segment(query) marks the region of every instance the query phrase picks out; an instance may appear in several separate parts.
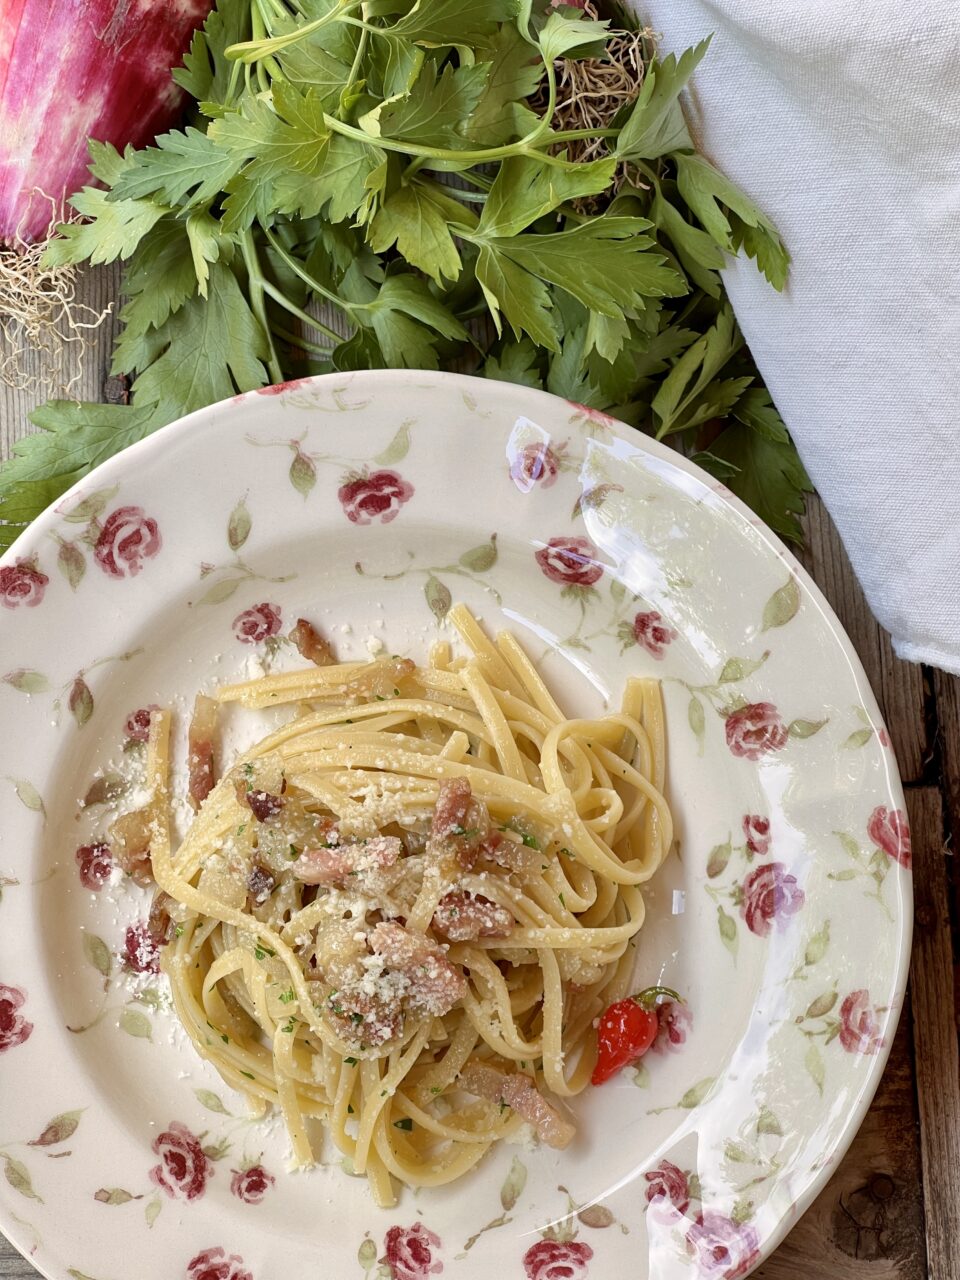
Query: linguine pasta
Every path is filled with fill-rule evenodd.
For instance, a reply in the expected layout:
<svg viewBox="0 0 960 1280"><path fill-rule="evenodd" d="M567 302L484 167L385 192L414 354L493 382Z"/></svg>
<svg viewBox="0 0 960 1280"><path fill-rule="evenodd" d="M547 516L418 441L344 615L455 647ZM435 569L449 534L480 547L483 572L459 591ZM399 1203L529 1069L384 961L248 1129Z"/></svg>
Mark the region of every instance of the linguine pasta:
<svg viewBox="0 0 960 1280"><path fill-rule="evenodd" d="M511 634L489 639L463 605L448 614L466 644L465 658L438 643L423 668L404 658L317 666L220 688L214 699L251 708L289 706L295 717L242 754L210 790L179 849L172 849L168 815L170 716L160 711L151 718L147 765L153 790L151 856L155 881L175 902L176 931L162 956L177 1011L198 1052L258 1109L281 1108L298 1165L311 1164L321 1125L355 1174L367 1176L378 1204L395 1204L397 1183L415 1187L450 1183L475 1165L492 1145L531 1124L542 1141L563 1147L575 1132L565 1101L587 1085L596 1056L595 1019L629 992L634 965L631 945L645 918L641 885L656 872L672 844L672 821L664 795L665 748L662 703L655 680L629 679L620 711L594 719L567 719Z"/></svg>

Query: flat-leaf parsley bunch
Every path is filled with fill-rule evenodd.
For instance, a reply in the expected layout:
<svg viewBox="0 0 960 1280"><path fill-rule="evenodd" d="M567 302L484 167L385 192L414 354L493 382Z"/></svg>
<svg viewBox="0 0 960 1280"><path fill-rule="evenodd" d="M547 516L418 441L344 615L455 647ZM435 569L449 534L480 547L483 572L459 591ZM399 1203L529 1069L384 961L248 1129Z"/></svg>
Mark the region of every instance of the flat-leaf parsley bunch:
<svg viewBox="0 0 960 1280"><path fill-rule="evenodd" d="M237 392L309 373L384 367L453 368L546 389L674 440L737 491L778 530L794 538L807 478L746 350L717 274L729 253L748 253L776 289L783 286L789 259L774 228L751 201L694 149L677 98L707 46L657 61L646 43L578 8L550 7L545 0L220 0L174 78L195 99L190 123L136 152L91 142L91 172L102 186L85 188L71 203L85 221L66 224L46 253L51 264L125 260L123 331L114 351L113 371L133 378L129 405L49 403L33 415L43 432L22 442L0 478L0 545L98 462L177 417ZM570 72L603 74L626 45L643 55L597 123L596 94L575 93L557 107ZM578 124L578 101L593 107Z"/></svg>

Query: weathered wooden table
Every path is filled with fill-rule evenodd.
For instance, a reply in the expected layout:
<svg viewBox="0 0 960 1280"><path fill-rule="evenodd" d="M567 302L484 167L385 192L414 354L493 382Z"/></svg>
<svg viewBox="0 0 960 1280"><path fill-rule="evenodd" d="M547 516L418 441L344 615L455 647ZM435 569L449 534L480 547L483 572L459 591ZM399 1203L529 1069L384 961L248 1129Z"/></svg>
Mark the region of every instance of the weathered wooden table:
<svg viewBox="0 0 960 1280"><path fill-rule="evenodd" d="M857 1138L826 1189L772 1258L756 1273L762 1280L960 1280L960 1058L958 1054L958 1018L960 1014L960 870L950 852L960 837L960 679L896 660L886 634L873 621L832 524L818 500L807 508L804 562L832 604L857 649L887 721L905 785L913 832L916 906L916 925L909 994L883 1081ZM87 358L80 395L85 399L111 398L107 368L115 321L100 328L96 348ZM33 403L29 396L0 386L0 455L7 457L14 441L29 429L26 416ZM118 272L100 269L85 278L80 298L99 309L117 296ZM35 1280L37 1272L0 1236L0 1276L10 1280ZM133 1274L115 1280L138 1280Z"/></svg>

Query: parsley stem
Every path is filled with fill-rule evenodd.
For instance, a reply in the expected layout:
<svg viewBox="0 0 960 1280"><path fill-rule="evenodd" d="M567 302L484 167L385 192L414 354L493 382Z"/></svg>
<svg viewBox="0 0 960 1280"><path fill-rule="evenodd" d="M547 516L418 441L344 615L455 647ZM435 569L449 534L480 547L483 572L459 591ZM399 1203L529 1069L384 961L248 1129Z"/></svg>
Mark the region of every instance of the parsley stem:
<svg viewBox="0 0 960 1280"><path fill-rule="evenodd" d="M276 336L281 338L292 346L305 350L328 359L334 348L320 345L309 340L301 334L297 334L290 330L276 323L272 323L271 330Z"/></svg>
<svg viewBox="0 0 960 1280"><path fill-rule="evenodd" d="M355 56L348 75L346 83L341 91L340 99L341 105L356 81L362 60L365 53L369 29L365 27L361 32Z"/></svg>
<svg viewBox="0 0 960 1280"><path fill-rule="evenodd" d="M351 316L355 307L328 290L309 273L298 260L286 251L268 227L262 226L266 238L282 261L313 291Z"/></svg>
<svg viewBox="0 0 960 1280"><path fill-rule="evenodd" d="M556 132L551 137L551 142L559 142L583 139L594 139L618 137L621 131L617 129L605 129L584 128Z"/></svg>
<svg viewBox="0 0 960 1280"><path fill-rule="evenodd" d="M278 360L268 322L264 300L265 282L261 273L252 233L249 229L239 235L239 239L249 281L251 307L262 329L269 352L267 364L271 382L278 383L285 379Z"/></svg>
<svg viewBox="0 0 960 1280"><path fill-rule="evenodd" d="M307 325L326 335L338 343L344 341L343 336L338 334L323 323L291 302L283 293L269 282L264 280L261 284L263 291L280 305Z"/></svg>
<svg viewBox="0 0 960 1280"><path fill-rule="evenodd" d="M569 162L529 145L531 140L535 141L544 132L540 127L518 141L492 148L473 150L458 150L434 147L371 135L324 112L323 120L326 126L332 131L354 139L369 146L413 156L465 164L469 166L506 158L513 155L533 155L542 162L549 165L569 166Z"/></svg>
<svg viewBox="0 0 960 1280"><path fill-rule="evenodd" d="M231 45L225 51L225 55L229 60L238 59L248 64L300 42L303 38L335 21L341 20L343 16L356 9L361 7L361 0L337 0L336 6L318 19L297 27L295 30L267 39L260 38Z"/></svg>

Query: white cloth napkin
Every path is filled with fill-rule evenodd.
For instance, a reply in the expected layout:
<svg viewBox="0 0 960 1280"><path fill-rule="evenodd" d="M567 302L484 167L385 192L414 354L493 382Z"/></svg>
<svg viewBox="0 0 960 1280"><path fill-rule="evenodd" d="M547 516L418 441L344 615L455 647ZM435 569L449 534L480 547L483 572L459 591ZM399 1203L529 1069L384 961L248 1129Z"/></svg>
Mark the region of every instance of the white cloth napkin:
<svg viewBox="0 0 960 1280"><path fill-rule="evenodd" d="M679 52L713 32L713 44L694 75L686 106L692 132L708 157L748 192L777 225L794 259L784 295L771 291L749 262L737 262L725 273L729 293L749 345L810 473L834 518L872 608L902 657L960 672L960 6L953 0L635 0L637 10L663 38L662 50Z"/></svg>

